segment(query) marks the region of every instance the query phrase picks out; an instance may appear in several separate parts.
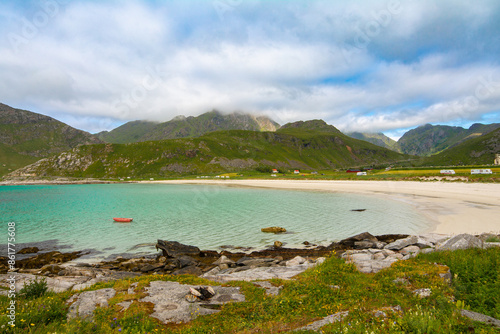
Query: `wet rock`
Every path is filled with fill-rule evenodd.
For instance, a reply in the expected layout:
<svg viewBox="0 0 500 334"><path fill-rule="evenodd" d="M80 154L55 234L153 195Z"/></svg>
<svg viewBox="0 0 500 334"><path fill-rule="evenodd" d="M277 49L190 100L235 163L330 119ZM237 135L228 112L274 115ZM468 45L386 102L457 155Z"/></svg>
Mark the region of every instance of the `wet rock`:
<svg viewBox="0 0 500 334"><path fill-rule="evenodd" d="M483 241L475 236L468 234L460 234L449 239L437 245L436 248L438 250L455 250L460 249L479 248L483 248Z"/></svg>
<svg viewBox="0 0 500 334"><path fill-rule="evenodd" d="M185 245L175 241L166 241L158 239L158 241L156 245L156 249L161 249L163 253L163 256L168 257L178 257L182 255L196 256L200 256L200 250L198 247L187 245Z"/></svg>
<svg viewBox="0 0 500 334"><path fill-rule="evenodd" d="M275 241L274 243L274 247L277 248L281 248L283 245L284 244L280 241Z"/></svg>
<svg viewBox="0 0 500 334"><path fill-rule="evenodd" d="M155 270L163 268L165 266L162 264L155 264L157 265L149 264L145 264L140 267L140 271L144 273L155 271Z"/></svg>
<svg viewBox="0 0 500 334"><path fill-rule="evenodd" d="M40 251L38 247L26 247L17 252L17 254L29 254L38 253Z"/></svg>
<svg viewBox="0 0 500 334"><path fill-rule="evenodd" d="M174 260L173 264L175 264L177 268L181 269L186 267L193 266L198 266L200 263L193 258L189 256L185 255L182 255L180 256Z"/></svg>
<svg viewBox="0 0 500 334"><path fill-rule="evenodd" d="M39 254L33 257L28 258L23 260L17 261L16 264L18 268L27 269L38 269L50 264L59 264L67 262L75 259L84 254L80 252L62 253L58 251L53 251L47 253Z"/></svg>
<svg viewBox="0 0 500 334"><path fill-rule="evenodd" d="M387 243L392 243L398 240L407 238L410 235L406 234L386 234L382 235L375 236L378 240L379 241Z"/></svg>
<svg viewBox="0 0 500 334"><path fill-rule="evenodd" d="M39 273L42 275L52 274L55 275L59 275L60 272L64 270L64 268L56 264L50 264L42 267Z"/></svg>
<svg viewBox="0 0 500 334"><path fill-rule="evenodd" d="M97 306L104 307L108 307L108 300L114 297L116 293L115 289L109 288L92 291L88 291L77 294L73 296L66 302L70 304L68 315L68 319L70 319L78 317L87 320L93 320L93 313Z"/></svg>
<svg viewBox="0 0 500 334"><path fill-rule="evenodd" d="M263 228L262 227L261 232L270 233L285 233L287 230L285 228L281 227L266 227L268 228Z"/></svg>
<svg viewBox="0 0 500 334"><path fill-rule="evenodd" d="M341 240L338 244L339 246L347 248L354 248L355 246L355 242L366 241L370 241L374 243L379 241L376 237L367 232L366 232L359 234L346 239Z"/></svg>
<svg viewBox="0 0 500 334"><path fill-rule="evenodd" d="M361 249L378 248L377 243L372 241L366 240L362 240L364 241L358 241L354 242L354 248L357 249Z"/></svg>
<svg viewBox="0 0 500 334"><path fill-rule="evenodd" d="M174 275L192 275L199 276L203 274L203 272L199 267L195 266L190 266L180 269L176 270L171 274Z"/></svg>
<svg viewBox="0 0 500 334"><path fill-rule="evenodd" d="M409 236L409 237L402 239L400 239L388 244L384 247L384 249L395 250L400 250L408 246L413 245L418 241L418 240L417 236Z"/></svg>

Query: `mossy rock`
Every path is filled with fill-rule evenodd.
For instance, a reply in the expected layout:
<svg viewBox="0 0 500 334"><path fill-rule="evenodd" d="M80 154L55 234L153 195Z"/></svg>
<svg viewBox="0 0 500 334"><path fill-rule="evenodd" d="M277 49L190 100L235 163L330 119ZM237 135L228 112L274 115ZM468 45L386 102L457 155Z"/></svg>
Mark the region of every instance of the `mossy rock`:
<svg viewBox="0 0 500 334"><path fill-rule="evenodd" d="M265 228L262 228L261 231L267 233L285 233L286 231L286 229L282 227L269 227Z"/></svg>

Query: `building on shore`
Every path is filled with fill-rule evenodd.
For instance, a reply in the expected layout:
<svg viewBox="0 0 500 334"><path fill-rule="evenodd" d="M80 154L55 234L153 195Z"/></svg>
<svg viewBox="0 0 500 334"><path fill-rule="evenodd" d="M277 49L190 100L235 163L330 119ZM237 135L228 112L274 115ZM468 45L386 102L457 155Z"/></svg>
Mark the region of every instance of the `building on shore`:
<svg viewBox="0 0 500 334"><path fill-rule="evenodd" d="M496 154L496 157L494 163L496 165L500 165L500 154Z"/></svg>

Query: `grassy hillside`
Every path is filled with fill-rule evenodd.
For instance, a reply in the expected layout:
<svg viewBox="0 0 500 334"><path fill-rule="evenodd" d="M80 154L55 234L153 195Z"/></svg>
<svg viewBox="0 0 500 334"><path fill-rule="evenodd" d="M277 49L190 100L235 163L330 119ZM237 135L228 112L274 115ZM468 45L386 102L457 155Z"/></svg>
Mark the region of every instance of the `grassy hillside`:
<svg viewBox="0 0 500 334"><path fill-rule="evenodd" d="M81 144L90 144L99 143L100 140L86 132L72 128L68 125L47 116L24 110L16 109L0 103L0 176L12 169L19 168L42 158L68 150Z"/></svg>
<svg viewBox="0 0 500 334"><path fill-rule="evenodd" d="M424 164L427 165L443 166L460 165L474 165L493 164L496 154L500 153L500 129L498 129L488 134L471 139L463 142L436 155L424 159Z"/></svg>
<svg viewBox="0 0 500 334"><path fill-rule="evenodd" d="M157 122L141 121L132 121L127 123L126 123L121 126L116 128L111 131L105 131L95 134L99 139L105 142L112 143L117 143L121 144L140 141L140 139L148 133L152 131L158 124Z"/></svg>
<svg viewBox="0 0 500 334"><path fill-rule="evenodd" d="M468 140L488 133L496 129L500 128L500 124L488 124L490 125L476 124L472 125L468 130L461 127L455 127L438 125L436 126L428 124L409 131L402 136L398 142L402 152L408 154L426 156L438 153L448 148L452 147Z"/></svg>
<svg viewBox="0 0 500 334"><path fill-rule="evenodd" d="M136 121L127 123L109 132L102 132L98 134L99 138L110 143L127 143L191 137L197 137L213 131L226 130L274 131L279 128L279 124L264 116L254 116L249 114L239 113L223 114L217 111L211 111L196 117L190 117L178 116L168 122L160 123L141 121Z"/></svg>
<svg viewBox="0 0 500 334"><path fill-rule="evenodd" d="M296 128L286 128L275 132L264 132L237 130L213 132L201 137L154 141L126 144L105 144L82 146L48 159L43 160L28 169L18 171L14 176L21 176L25 174L33 174L39 176L60 176L105 178L128 177L165 177L189 174L205 174L227 172L237 172L253 170L266 171L272 168L287 169L333 169L382 164L410 158L409 157L366 142L350 138L340 133L323 132Z"/></svg>
<svg viewBox="0 0 500 334"><path fill-rule="evenodd" d="M18 153L14 150L8 146L0 143L0 177L1 177L17 169L25 166L29 164L33 163L39 159L31 156L23 155Z"/></svg>

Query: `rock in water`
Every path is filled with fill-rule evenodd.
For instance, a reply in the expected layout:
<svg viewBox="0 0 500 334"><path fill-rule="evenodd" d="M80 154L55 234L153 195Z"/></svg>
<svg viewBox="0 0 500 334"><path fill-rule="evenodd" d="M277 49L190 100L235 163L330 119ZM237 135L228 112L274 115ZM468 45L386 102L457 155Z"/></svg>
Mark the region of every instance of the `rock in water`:
<svg viewBox="0 0 500 334"><path fill-rule="evenodd" d="M265 228L262 228L261 231L267 233L283 233L287 231L285 228L281 227L269 227Z"/></svg>
<svg viewBox="0 0 500 334"><path fill-rule="evenodd" d="M284 244L280 241L275 241L274 243L274 247L277 248L281 248L283 245Z"/></svg>

